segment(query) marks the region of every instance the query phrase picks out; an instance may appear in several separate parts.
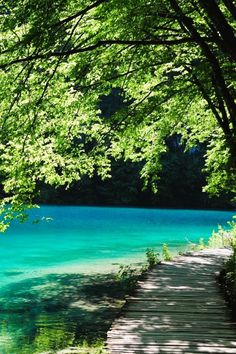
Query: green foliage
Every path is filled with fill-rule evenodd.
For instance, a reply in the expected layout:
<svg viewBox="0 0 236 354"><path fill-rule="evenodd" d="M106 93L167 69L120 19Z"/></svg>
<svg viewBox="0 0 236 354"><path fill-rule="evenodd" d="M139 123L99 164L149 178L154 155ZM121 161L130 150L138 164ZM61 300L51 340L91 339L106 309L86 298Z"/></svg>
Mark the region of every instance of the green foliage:
<svg viewBox="0 0 236 354"><path fill-rule="evenodd" d="M235 70L235 55L234 16L223 0L210 3L198 0L194 3L172 0L159 1L153 0L149 1L99 0L93 3L87 0L59 0L51 1L21 0L17 2L6 0L1 10L0 61L0 152L1 156L0 175L7 202L19 207L32 204L40 185L63 186L69 188L74 181L79 181L85 176L98 175L101 179L110 178L112 158L141 162L143 166L140 173L145 185L157 190L162 168L162 158L168 149L167 139L175 134L181 135L183 144L188 151L200 143L206 145L205 170L208 175L207 192L218 195L222 190L235 192L236 161L234 157L236 141ZM125 105L103 116L99 101L120 87L120 101Z"/></svg>
<svg viewBox="0 0 236 354"><path fill-rule="evenodd" d="M218 248L231 247L233 244L235 237L233 234L235 231L232 231L236 228L234 226L234 228L230 230L226 230L220 226L219 227L217 232L213 231L213 232L208 241L208 246L211 248Z"/></svg>
<svg viewBox="0 0 236 354"><path fill-rule="evenodd" d="M190 241L189 246L190 251L194 251L195 252L203 250L208 247L208 243L205 242L204 238L200 238L198 242L196 243L191 243Z"/></svg>
<svg viewBox="0 0 236 354"><path fill-rule="evenodd" d="M213 231L207 242L205 242L204 238L200 238L198 243L196 244L190 244L190 247L191 251L198 251L202 250L206 248L230 248L234 247L236 240L236 224L233 220L233 222L228 222L230 228L226 229L220 226L218 226L218 230L217 231Z"/></svg>
<svg viewBox="0 0 236 354"><path fill-rule="evenodd" d="M202 249L206 248L206 246L204 238L200 238L199 241L199 250L204 250Z"/></svg>
<svg viewBox="0 0 236 354"><path fill-rule="evenodd" d="M231 307L233 317L236 318L236 242L234 237L234 241L232 245L232 254L228 260L226 261L219 277L220 283L228 301Z"/></svg>
<svg viewBox="0 0 236 354"><path fill-rule="evenodd" d="M229 258L224 264L219 276L219 282L228 302L229 302L232 314L235 320L236 318L236 222L234 221L228 223L230 228L225 229L220 226L218 227L218 231L214 231L206 244L203 238L200 239L198 244L191 246L191 250L198 251L208 247L213 248L227 248L232 250L232 254Z"/></svg>
<svg viewBox="0 0 236 354"><path fill-rule="evenodd" d="M233 285L235 288L234 290L236 291L236 248L234 245L232 255L229 259L225 264L226 278L229 282L233 283Z"/></svg>
<svg viewBox="0 0 236 354"><path fill-rule="evenodd" d="M95 343L88 343L85 339L79 346L78 344L77 348L81 354L106 354L107 352L105 348L104 341L105 340L102 340L98 339L93 342Z"/></svg>
<svg viewBox="0 0 236 354"><path fill-rule="evenodd" d="M134 268L129 265L120 265L119 269L116 275L116 280L117 280L125 287L125 291L128 292L132 291L133 290L140 275L140 273L137 268Z"/></svg>
<svg viewBox="0 0 236 354"><path fill-rule="evenodd" d="M148 264L148 267L151 268L155 265L159 263L160 263L159 253L157 253L154 249L150 248L149 247L146 251L146 256Z"/></svg>
<svg viewBox="0 0 236 354"><path fill-rule="evenodd" d="M166 261L171 261L173 258L170 251L169 250L168 245L164 243L162 246L162 256L165 262Z"/></svg>
<svg viewBox="0 0 236 354"><path fill-rule="evenodd" d="M7 198L0 203L0 232L3 232L7 230L13 220L17 220L20 224L21 223L25 222L28 218L28 211L33 208L37 208L38 206L34 204L28 203L30 204L24 204L18 201L19 202L14 202L11 199L12 203L10 204L6 204Z"/></svg>
<svg viewBox="0 0 236 354"><path fill-rule="evenodd" d="M225 209L231 206L230 201L230 196L225 195L221 197L210 198L207 193L202 193L202 188L205 182L204 174L201 172L204 162L205 147L200 146L190 151L185 151L185 146L179 144L181 138L177 134L168 139L167 143L168 151L161 157L162 169L158 186L158 194L154 194L150 189L146 190L142 190L142 184L139 173L144 163L119 160L111 162L111 172L112 178L102 181L96 175L91 178L84 176L80 182L73 183L67 191L64 187L57 188L46 185L40 185L41 192L37 200L38 203L49 204L47 203L58 204L118 205L127 206L144 206L176 208L202 208L203 204L205 208L220 208ZM121 184L123 188L120 188Z"/></svg>

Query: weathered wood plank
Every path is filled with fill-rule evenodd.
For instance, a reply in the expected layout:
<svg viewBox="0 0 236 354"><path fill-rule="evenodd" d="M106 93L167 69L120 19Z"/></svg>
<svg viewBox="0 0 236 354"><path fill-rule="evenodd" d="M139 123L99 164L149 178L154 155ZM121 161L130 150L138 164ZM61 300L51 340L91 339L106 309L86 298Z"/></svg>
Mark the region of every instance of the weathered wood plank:
<svg viewBox="0 0 236 354"><path fill-rule="evenodd" d="M190 328L194 327L206 329L212 328L210 329L219 329L228 328L228 327L232 328L232 326L231 322L220 323L215 323L215 321L203 321L187 322L183 318L182 322L180 317L179 319L176 319L169 324L163 324L160 320L160 324L157 324L156 321L152 321L134 320L132 319L131 321L125 320L120 320L116 321L115 328L118 328L124 326L130 327L139 326L140 328L145 327L151 326L154 330L154 328L158 328L173 327L173 328L181 326L181 328ZM112 329L114 328L114 324L111 328Z"/></svg>
<svg viewBox="0 0 236 354"><path fill-rule="evenodd" d="M142 280L138 282L137 289L132 296L127 297L127 301L119 318L115 320L107 336L107 349L110 354L164 353L183 354L229 353L236 354L236 326L232 323L224 300L218 290L215 278L220 269L223 259L229 255L229 251L223 250L206 250L185 256L181 256L175 261L159 265L145 275Z"/></svg>
<svg viewBox="0 0 236 354"><path fill-rule="evenodd" d="M220 348L216 347L216 348L212 347L188 348L183 348L183 349L172 347L164 347L160 349L156 347L149 346L143 347L138 346L136 347L131 347L127 348L119 347L114 347L109 353L109 354L116 353L122 354L127 353L135 353L133 354L142 353L148 354L151 353L166 353L191 354L195 353L208 354L215 354L219 353L230 354L234 354L236 353L236 349L234 348Z"/></svg>

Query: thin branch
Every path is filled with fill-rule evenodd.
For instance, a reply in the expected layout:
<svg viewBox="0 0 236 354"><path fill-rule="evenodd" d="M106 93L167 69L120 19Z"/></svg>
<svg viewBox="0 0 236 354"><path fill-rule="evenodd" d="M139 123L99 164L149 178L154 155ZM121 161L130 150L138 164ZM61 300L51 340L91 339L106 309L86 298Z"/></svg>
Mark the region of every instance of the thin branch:
<svg viewBox="0 0 236 354"><path fill-rule="evenodd" d="M21 96L22 90L19 90L12 100L8 109L7 112L3 118L3 120L1 128L3 130L5 126L7 120L15 104L17 104L19 101ZM21 87L25 87L27 81L32 71L34 64L31 64L28 70L26 75L22 81L19 83L23 86ZM25 69L27 68L28 64L28 62L20 71L15 79L16 80L17 80Z"/></svg>
<svg viewBox="0 0 236 354"><path fill-rule="evenodd" d="M231 92L227 86L220 64L217 58L203 37L200 35L195 26L192 19L184 15L183 11L178 4L178 0L169 0L174 10L181 15L183 23L187 30L187 31L191 33L193 37L197 39L196 41L199 45L202 51L209 63L211 68L212 74L224 100L228 109L230 115L231 121L236 130L236 104L233 97Z"/></svg>
<svg viewBox="0 0 236 354"><path fill-rule="evenodd" d="M72 21L73 20L81 16L84 16L86 13L102 4L107 2L109 0L97 0L97 1L83 9L72 15L56 23L49 27L51 28L64 25L65 24Z"/></svg>
<svg viewBox="0 0 236 354"><path fill-rule="evenodd" d="M136 50L134 50L131 56L130 61L128 65L128 69L126 73L126 75L124 75L124 78L121 88L124 89L125 85L126 82L131 70L130 71L134 57L136 54Z"/></svg>
<svg viewBox="0 0 236 354"><path fill-rule="evenodd" d="M121 45L149 46L164 45L168 46L177 45L185 43L191 43L198 42L198 38L194 37L187 37L183 38L170 40L157 39L151 40L121 40L117 39L111 40L101 40L94 44L90 45L86 47L76 47L73 49L65 51L54 52L50 51L47 53L35 55L32 55L22 58L15 59L7 63L0 64L0 69L3 69L12 65L24 62L27 62L40 59L48 59L52 57L59 57L61 56L66 57L75 54L86 52L90 52L104 46ZM209 42L213 42L213 38L207 37L202 37L202 40L205 40Z"/></svg>
<svg viewBox="0 0 236 354"><path fill-rule="evenodd" d="M224 123L224 124L227 128L228 131L230 131L229 123L228 119L228 115L226 111L225 104L220 93L220 91L213 75L212 80L213 84L215 88L216 95L218 102L219 106L219 110L220 110L222 115L222 119Z"/></svg>
<svg viewBox="0 0 236 354"><path fill-rule="evenodd" d="M51 25L43 30L39 29L36 32L31 38L39 37L44 34L45 30L51 31L52 29L55 32L65 24L81 16L83 16L88 12L94 8L99 6L99 5L108 1L109 0L99 0L97 1L76 13L66 18ZM24 39L23 39L14 44L11 48L6 49L1 52L0 51L0 55L12 52L16 50L21 44L26 44L26 40Z"/></svg>
<svg viewBox="0 0 236 354"><path fill-rule="evenodd" d="M63 57L59 57L57 62L54 68L52 73L48 79L40 96L36 103L36 106L39 106L42 102L45 95L49 87L50 82L53 78L54 77L61 62L62 58ZM30 132L34 126L36 121L38 117L38 113L36 112L30 125L29 131L27 132L23 142L22 149L22 153L24 152L26 141L28 137ZM82 19L84 15L81 15L79 19L74 26L66 42L63 46L62 51L64 50L70 41L77 27Z"/></svg>
<svg viewBox="0 0 236 354"><path fill-rule="evenodd" d="M164 81L162 81L156 85L143 96L139 101L135 103L131 110L123 117L117 122L113 125L111 127L108 133L107 134L111 132L113 130L117 128L123 123L131 116L134 114L137 108L138 107L146 100L147 100L154 91L161 86L169 83L168 79ZM177 92L173 92L170 96L170 98L169 99L175 95L176 93ZM167 101L159 102L158 103L159 106Z"/></svg>
<svg viewBox="0 0 236 354"><path fill-rule="evenodd" d="M225 48L227 48L229 56L233 59L236 60L236 54L235 50L236 44L236 39L233 27L227 22L226 18L215 0L199 0L200 3L202 7L206 12L217 31L219 32L224 42Z"/></svg>
<svg viewBox="0 0 236 354"><path fill-rule="evenodd" d="M141 100L137 102L130 112L129 112L123 117L118 121L110 127L109 131L104 134L98 142L98 143L102 141L103 138L109 137L110 133L115 131L118 128L124 123L127 123L127 119L133 115L134 115L136 110L144 101L148 99L148 97L152 94L153 90L150 90ZM176 95L181 94L185 94L186 90L186 86L184 89L177 90L172 92L161 100L162 101L157 101L157 105L160 106L166 103ZM145 112L145 117L147 117L153 113L156 109L156 105L155 107L149 107L150 109L148 113L146 114ZM155 89L160 85L167 83L168 82L164 81L155 86L153 89ZM161 118L157 118L156 117L155 122L160 119ZM142 121L143 123L143 118Z"/></svg>
<svg viewBox="0 0 236 354"><path fill-rule="evenodd" d="M142 70L145 70L149 68L156 67L162 65L166 63L165 61L161 62L156 62L149 65L146 65L140 66L135 69L123 72L122 73L107 77L106 80L107 81L109 82L123 77L131 74L136 73ZM88 85L79 85L79 82L77 81L76 80L75 84L78 90L81 89L79 90L87 89L96 88L103 84L99 79L98 81L92 84Z"/></svg>
<svg viewBox="0 0 236 354"><path fill-rule="evenodd" d="M226 116L226 120L222 120L222 119L219 114L207 91L202 83L197 77L190 69L186 67L186 69L190 74L192 77L192 82L197 86L208 105L214 115L220 126L226 135L228 135L232 132L230 130L228 121Z"/></svg>
<svg viewBox="0 0 236 354"><path fill-rule="evenodd" d="M215 38L215 42L221 47L222 51L228 55L228 50L227 46L220 36L218 31L217 30L214 25L207 16L203 9L202 9L197 1L193 0L191 0L192 5L195 9L199 15L199 16L203 18L210 29L212 33L212 37Z"/></svg>

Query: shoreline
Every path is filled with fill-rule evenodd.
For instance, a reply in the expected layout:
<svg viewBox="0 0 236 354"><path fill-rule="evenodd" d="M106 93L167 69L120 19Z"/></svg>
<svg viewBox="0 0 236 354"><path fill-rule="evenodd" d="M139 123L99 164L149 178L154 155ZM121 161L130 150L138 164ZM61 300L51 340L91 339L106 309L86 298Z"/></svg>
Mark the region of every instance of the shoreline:
<svg viewBox="0 0 236 354"><path fill-rule="evenodd" d="M36 322L38 326L34 341L27 346L21 347L18 342L19 353L30 354L33 352L48 353L48 354L55 353L59 354L70 353L69 348L71 342L73 349L77 348L79 353L94 353L102 353L101 351L96 352L96 341L105 342L106 334L112 323L121 310L125 302L126 296L132 292L130 285L134 287L134 282L129 282L130 277L134 279L136 285L137 280L143 277L146 272L141 272L141 267L145 262L130 264L130 261L127 265L128 273L124 272L119 279L116 272L109 272L107 267L106 272L98 274L97 268L93 274L83 274L74 272L76 268L72 267L70 273L63 268L63 272L59 273L58 270L53 273L32 279L26 279L17 287L9 290L5 295L6 300L10 305L5 304L7 310L12 312L12 321L21 323L23 330L25 323L28 327L29 313L33 311ZM128 271L136 265L140 265L140 271L138 275ZM114 267L118 268L119 264L113 264ZM86 343L84 351L80 351ZM41 342L42 348L37 347ZM11 348L11 352L14 352L15 348ZM178 260L178 255L173 258ZM42 327L38 324L42 321ZM9 302L11 296L13 301ZM60 335L59 344L57 341ZM44 343L49 343L44 347Z"/></svg>
<svg viewBox="0 0 236 354"><path fill-rule="evenodd" d="M45 276L55 275L59 275L74 274L86 276L96 276L111 274L116 274L122 266L128 266L132 268L137 269L141 268L147 263L147 259L145 254L146 250L143 251L131 256L130 255L116 258L112 258L92 260L80 262L76 261L48 267L38 268L31 268L30 270L27 268L17 268L5 271L4 270L4 275L9 278L9 282L3 283L2 287L8 286L12 283L16 283ZM177 248L175 247L169 247L169 250L174 257L176 257L180 254L187 252L192 243L188 243L185 245L183 245ZM161 247L152 247L153 250L161 255L162 249Z"/></svg>

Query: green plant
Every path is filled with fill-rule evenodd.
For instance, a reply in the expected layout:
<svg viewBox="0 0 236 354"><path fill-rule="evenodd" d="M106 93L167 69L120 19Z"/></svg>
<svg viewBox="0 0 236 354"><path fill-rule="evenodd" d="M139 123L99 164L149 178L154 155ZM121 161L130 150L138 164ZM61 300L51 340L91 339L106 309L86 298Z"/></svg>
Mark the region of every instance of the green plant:
<svg viewBox="0 0 236 354"><path fill-rule="evenodd" d="M168 245L164 243L162 247L162 256L165 261L170 261L174 258L173 257L170 251L169 250Z"/></svg>
<svg viewBox="0 0 236 354"><path fill-rule="evenodd" d="M131 266L127 265L120 265L119 269L115 277L117 281L119 281L126 289L126 291L129 291L133 289L135 285L140 274L136 268L132 268Z"/></svg>
<svg viewBox="0 0 236 354"><path fill-rule="evenodd" d="M205 242L204 238L200 238L199 240L199 244L198 247L199 245L199 250L202 250L206 248L207 246L205 243Z"/></svg>
<svg viewBox="0 0 236 354"><path fill-rule="evenodd" d="M200 238L198 242L199 243L193 244L195 243L190 243L190 247L189 245L190 251L200 251L208 247L209 246L205 243L204 238Z"/></svg>
<svg viewBox="0 0 236 354"><path fill-rule="evenodd" d="M236 318L236 247L235 243L232 247L233 252L229 259L225 262L224 266L220 273L219 280L219 282L224 292L226 298L230 306L232 315L235 320Z"/></svg>
<svg viewBox="0 0 236 354"><path fill-rule="evenodd" d="M82 343L78 345L79 352L82 354L106 354L107 352L105 349L104 345L104 341L105 340L97 338L93 343L89 343L87 340L83 340L83 342Z"/></svg>
<svg viewBox="0 0 236 354"><path fill-rule="evenodd" d="M148 264L149 269L150 268L159 263L160 263L159 255L160 254L155 251L155 250L151 248L147 248L146 252L146 256Z"/></svg>
<svg viewBox="0 0 236 354"><path fill-rule="evenodd" d="M227 247L231 247L231 246L233 243L234 238L233 233L232 231L224 230L220 225L217 232L213 231L212 235L210 237L208 242L208 246L212 248Z"/></svg>

